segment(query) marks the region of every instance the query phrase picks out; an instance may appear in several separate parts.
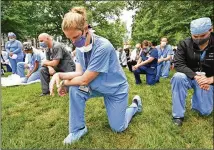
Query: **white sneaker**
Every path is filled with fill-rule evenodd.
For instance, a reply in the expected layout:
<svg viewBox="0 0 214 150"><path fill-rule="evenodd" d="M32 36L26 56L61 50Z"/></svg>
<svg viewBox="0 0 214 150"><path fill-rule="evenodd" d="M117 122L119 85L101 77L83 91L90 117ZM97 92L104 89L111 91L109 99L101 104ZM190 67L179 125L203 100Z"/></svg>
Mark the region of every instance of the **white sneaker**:
<svg viewBox="0 0 214 150"><path fill-rule="evenodd" d="M138 108L137 112L141 112L142 110L142 101L139 95L135 95L132 101L132 103L136 103Z"/></svg>
<svg viewBox="0 0 214 150"><path fill-rule="evenodd" d="M85 125L85 128L74 133L71 133L64 139L63 143L66 144L71 144L76 141L78 141L81 137L87 133L87 128Z"/></svg>

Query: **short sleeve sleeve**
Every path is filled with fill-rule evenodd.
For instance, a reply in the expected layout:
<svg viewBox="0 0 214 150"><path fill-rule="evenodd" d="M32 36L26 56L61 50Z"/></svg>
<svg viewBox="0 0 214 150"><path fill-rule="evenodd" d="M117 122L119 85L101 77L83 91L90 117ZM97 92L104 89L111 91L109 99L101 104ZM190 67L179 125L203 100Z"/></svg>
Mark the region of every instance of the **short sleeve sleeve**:
<svg viewBox="0 0 214 150"><path fill-rule="evenodd" d="M158 50L157 49L153 49L151 52L150 57L152 57L158 59Z"/></svg>
<svg viewBox="0 0 214 150"><path fill-rule="evenodd" d="M63 59L63 47L59 46L55 47L54 46L53 52L52 59L55 60Z"/></svg>
<svg viewBox="0 0 214 150"><path fill-rule="evenodd" d="M173 53L172 46L170 45L168 45L168 51L167 55L173 55Z"/></svg>
<svg viewBox="0 0 214 150"><path fill-rule="evenodd" d="M35 54L35 61L41 62L41 58L40 54Z"/></svg>
<svg viewBox="0 0 214 150"><path fill-rule="evenodd" d="M88 70L96 72L100 72L107 73L109 69L110 57L110 55L113 48L114 50L113 46L107 43L103 45L102 46L97 48L95 52L91 56L88 68L86 69Z"/></svg>

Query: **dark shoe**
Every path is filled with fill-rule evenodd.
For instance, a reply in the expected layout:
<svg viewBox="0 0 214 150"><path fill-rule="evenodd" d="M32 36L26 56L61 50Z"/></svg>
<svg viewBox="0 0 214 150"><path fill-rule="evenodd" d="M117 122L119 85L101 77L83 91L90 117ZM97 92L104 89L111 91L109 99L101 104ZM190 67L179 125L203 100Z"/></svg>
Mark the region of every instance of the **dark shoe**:
<svg viewBox="0 0 214 150"><path fill-rule="evenodd" d="M173 123L178 126L182 126L184 118L173 118Z"/></svg>
<svg viewBox="0 0 214 150"><path fill-rule="evenodd" d="M50 93L43 93L39 95L41 96L39 97L50 95Z"/></svg>

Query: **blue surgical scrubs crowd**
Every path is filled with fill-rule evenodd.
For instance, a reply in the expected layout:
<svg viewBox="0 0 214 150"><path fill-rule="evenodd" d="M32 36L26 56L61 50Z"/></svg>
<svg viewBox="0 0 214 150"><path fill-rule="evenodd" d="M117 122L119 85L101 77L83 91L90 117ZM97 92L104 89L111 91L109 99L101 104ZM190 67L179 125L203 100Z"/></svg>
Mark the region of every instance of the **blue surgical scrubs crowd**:
<svg viewBox="0 0 214 150"><path fill-rule="evenodd" d="M96 35L95 32L87 22L86 16L86 11L84 7L75 7L64 16L62 23L62 30L66 37L72 41L73 49L70 53L64 44L54 40L52 36L47 33L42 33L38 35L39 47L38 49L32 46L31 42L26 42L22 43L16 39L16 34L12 32L8 32L8 41L5 45L5 50L1 54L1 63L2 75L6 72L11 72L18 75L24 80L21 81L27 83L37 80L41 81L41 96L47 96L54 95L54 88L56 85L58 95L65 96L68 92L69 98L69 121L68 134L64 140L64 144L71 144L78 140L88 132L85 120L85 109L87 100L93 97L103 97L110 127L115 132L121 132L128 128L129 123L135 114L143 111L143 107L148 107L142 103L142 99L147 99L136 95L132 98L132 102L128 107L128 97L130 88L125 74L124 69L128 69L135 80L136 85L140 84L143 89L145 84L154 86L169 77L170 71L174 70L175 73L171 79L172 103L172 123L178 126L182 126L184 119L187 93L190 88L194 90L191 101L193 109L197 111L202 115L210 115L213 110L214 88L214 39L213 28L210 17L203 17L190 21L190 28L191 36L179 42L177 46L170 45L167 35L163 37L157 37L158 43L145 39L136 44L133 50L127 46L115 49L109 40L103 37ZM141 76L145 76L147 82L143 83ZM80 26L78 21L85 21L84 25Z"/></svg>

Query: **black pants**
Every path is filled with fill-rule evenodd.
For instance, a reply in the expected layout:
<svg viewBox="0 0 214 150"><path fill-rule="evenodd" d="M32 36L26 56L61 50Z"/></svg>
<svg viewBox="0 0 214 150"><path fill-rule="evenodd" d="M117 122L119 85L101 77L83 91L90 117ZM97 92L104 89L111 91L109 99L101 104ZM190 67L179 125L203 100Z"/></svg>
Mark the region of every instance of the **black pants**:
<svg viewBox="0 0 214 150"><path fill-rule="evenodd" d="M42 93L43 93L45 94L50 92L49 89L50 77L51 75L49 73L48 67L44 66L42 68L41 66L40 73L40 77L41 83ZM71 67L70 70L66 71L62 71L62 70L58 68L55 68L53 69L57 72L68 72L75 71L75 69Z"/></svg>
<svg viewBox="0 0 214 150"><path fill-rule="evenodd" d="M127 63L129 70L130 71L132 72L132 66L136 65L137 63L137 61L133 60L132 60L128 62Z"/></svg>

